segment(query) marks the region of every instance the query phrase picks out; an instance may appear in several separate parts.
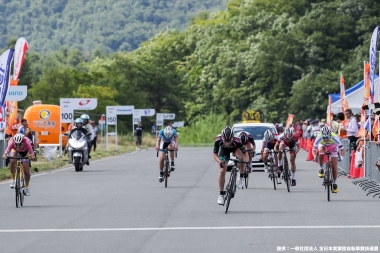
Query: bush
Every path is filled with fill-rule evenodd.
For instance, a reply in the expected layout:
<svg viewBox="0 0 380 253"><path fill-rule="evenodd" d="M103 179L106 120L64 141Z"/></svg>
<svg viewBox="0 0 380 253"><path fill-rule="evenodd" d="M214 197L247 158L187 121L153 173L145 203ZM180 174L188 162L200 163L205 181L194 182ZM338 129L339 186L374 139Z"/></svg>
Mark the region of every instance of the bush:
<svg viewBox="0 0 380 253"><path fill-rule="evenodd" d="M179 136L179 140L180 144L182 143L186 144L201 143L213 143L217 135L221 133L222 129L228 124L228 119L227 115L213 113L205 116L200 115L196 117L191 125L180 129Z"/></svg>

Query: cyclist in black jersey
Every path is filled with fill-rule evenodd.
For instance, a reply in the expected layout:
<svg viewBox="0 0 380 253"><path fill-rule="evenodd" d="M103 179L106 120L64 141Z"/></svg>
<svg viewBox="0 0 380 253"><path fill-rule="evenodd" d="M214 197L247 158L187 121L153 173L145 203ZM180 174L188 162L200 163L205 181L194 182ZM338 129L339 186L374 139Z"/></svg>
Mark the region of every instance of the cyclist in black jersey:
<svg viewBox="0 0 380 253"><path fill-rule="evenodd" d="M213 156L215 160L218 164L220 169L218 180L219 185L220 195L218 199L218 205L224 205L224 200L225 190L224 192L225 176L228 162L225 161L225 157L229 158L232 151L237 159L245 162L249 162L249 157L244 145L241 142L239 138L234 136L233 130L227 125L223 130L221 134L216 137L214 147ZM240 179L238 180L237 187L241 189L243 187L244 181L243 174L244 176L244 164L239 164L240 175Z"/></svg>

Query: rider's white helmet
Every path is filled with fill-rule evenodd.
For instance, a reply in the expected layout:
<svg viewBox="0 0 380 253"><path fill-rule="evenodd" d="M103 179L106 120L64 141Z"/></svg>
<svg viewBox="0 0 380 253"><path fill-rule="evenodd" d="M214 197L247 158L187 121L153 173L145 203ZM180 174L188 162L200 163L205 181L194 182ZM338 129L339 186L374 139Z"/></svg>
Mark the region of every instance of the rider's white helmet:
<svg viewBox="0 0 380 253"><path fill-rule="evenodd" d="M290 138L294 136L294 132L292 128L286 128L284 132L285 137Z"/></svg>
<svg viewBox="0 0 380 253"><path fill-rule="evenodd" d="M172 138L174 134L174 132L171 126L167 126L164 130L164 136L168 139Z"/></svg>
<svg viewBox="0 0 380 253"><path fill-rule="evenodd" d="M22 141L23 141L24 135L20 133L19 133L17 134L13 137L13 138L15 145L21 145Z"/></svg>
<svg viewBox="0 0 380 253"><path fill-rule="evenodd" d="M323 136L329 136L327 137L331 138L331 131L330 127L326 125L327 126L324 126L321 130L322 137Z"/></svg>
<svg viewBox="0 0 380 253"><path fill-rule="evenodd" d="M270 131L269 129L265 131L264 136L264 140L268 142L272 141L274 138L272 131Z"/></svg>

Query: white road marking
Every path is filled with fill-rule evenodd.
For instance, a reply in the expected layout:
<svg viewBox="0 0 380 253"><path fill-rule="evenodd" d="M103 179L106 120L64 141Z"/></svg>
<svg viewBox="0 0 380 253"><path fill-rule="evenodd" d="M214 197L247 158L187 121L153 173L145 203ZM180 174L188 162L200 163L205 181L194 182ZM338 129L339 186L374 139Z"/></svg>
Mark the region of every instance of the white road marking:
<svg viewBox="0 0 380 253"><path fill-rule="evenodd" d="M50 174L75 168L72 166L69 167L60 169L55 169L49 172L44 172L40 174L32 174L31 178L32 177L35 177L43 175ZM137 151L132 151L134 152L119 155L106 158L102 159L101 159L91 162L91 164L99 162L108 160L121 156L131 155L137 153ZM9 184L11 180L5 180L5 181L0 183L0 185L5 184Z"/></svg>
<svg viewBox="0 0 380 253"><path fill-rule="evenodd" d="M4 230L0 230L0 233L19 233L42 232L95 232L130 231L156 231L179 230L256 230L279 229L379 229L380 225L343 225L341 226L252 226L230 227L182 227L144 228L108 228L70 229L22 229Z"/></svg>

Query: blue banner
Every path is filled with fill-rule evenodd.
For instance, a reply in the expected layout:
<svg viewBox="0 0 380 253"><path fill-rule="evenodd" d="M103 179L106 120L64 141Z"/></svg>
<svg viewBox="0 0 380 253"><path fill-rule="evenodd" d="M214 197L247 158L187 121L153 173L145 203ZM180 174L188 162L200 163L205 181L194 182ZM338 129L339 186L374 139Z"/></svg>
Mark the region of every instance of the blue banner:
<svg viewBox="0 0 380 253"><path fill-rule="evenodd" d="M370 61L370 103L374 103L374 77L376 65L376 57L377 43L378 39L379 27L376 27L373 33L371 40L371 44L369 53Z"/></svg>
<svg viewBox="0 0 380 253"><path fill-rule="evenodd" d="M14 49L7 49L0 57L0 106L3 106L4 104L7 93L10 78L9 74L11 65L12 57L13 57Z"/></svg>

